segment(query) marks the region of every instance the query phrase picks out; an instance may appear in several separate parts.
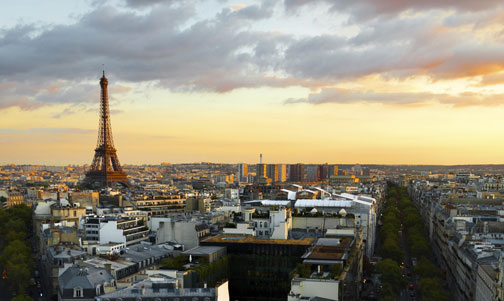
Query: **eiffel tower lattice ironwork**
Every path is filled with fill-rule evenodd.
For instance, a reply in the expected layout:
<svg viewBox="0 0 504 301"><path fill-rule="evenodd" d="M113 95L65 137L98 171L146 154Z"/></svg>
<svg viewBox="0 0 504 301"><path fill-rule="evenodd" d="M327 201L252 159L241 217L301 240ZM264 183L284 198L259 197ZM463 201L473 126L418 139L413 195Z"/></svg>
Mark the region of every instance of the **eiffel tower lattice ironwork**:
<svg viewBox="0 0 504 301"><path fill-rule="evenodd" d="M121 167L113 141L110 117L108 94L108 81L103 70L103 77L100 79L101 93L100 120L97 145L92 163L89 170L86 174L84 183L90 186L101 187L111 186L115 183L119 183L125 186L129 186L129 182L126 174Z"/></svg>

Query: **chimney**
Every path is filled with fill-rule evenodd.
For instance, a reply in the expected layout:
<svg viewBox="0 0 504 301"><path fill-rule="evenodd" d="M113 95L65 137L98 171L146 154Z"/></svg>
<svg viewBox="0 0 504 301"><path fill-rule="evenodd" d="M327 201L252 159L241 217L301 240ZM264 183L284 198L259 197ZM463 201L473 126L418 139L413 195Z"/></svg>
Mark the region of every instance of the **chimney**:
<svg viewBox="0 0 504 301"><path fill-rule="evenodd" d="M112 274L112 271L111 266L113 266L109 263L105 263L107 264L104 264L104 266L107 271Z"/></svg>
<svg viewBox="0 0 504 301"><path fill-rule="evenodd" d="M143 284L141 288L142 295L146 294L145 293L145 287Z"/></svg>

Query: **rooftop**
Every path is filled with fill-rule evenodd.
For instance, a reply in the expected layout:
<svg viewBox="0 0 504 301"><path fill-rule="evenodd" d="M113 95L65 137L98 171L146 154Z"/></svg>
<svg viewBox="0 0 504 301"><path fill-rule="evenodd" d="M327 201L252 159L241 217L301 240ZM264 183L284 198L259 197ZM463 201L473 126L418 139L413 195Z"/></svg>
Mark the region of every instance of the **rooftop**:
<svg viewBox="0 0 504 301"><path fill-rule="evenodd" d="M227 243L231 242L234 243L244 243L267 244L277 244L298 245L310 245L314 242L315 238L304 238L297 240L291 240L269 239L260 239L255 237L244 235L230 235L223 234L215 236L203 240L204 242Z"/></svg>
<svg viewBox="0 0 504 301"><path fill-rule="evenodd" d="M333 239L328 239L324 238L317 241L316 245L305 254L303 256L304 259L312 259L335 260L340 260L345 259L345 256L352 241L352 238L344 237L345 238Z"/></svg>
<svg viewBox="0 0 504 301"><path fill-rule="evenodd" d="M196 255L194 256L203 255L207 255L212 254L219 251L223 249L225 249L225 247L215 246L199 246L183 252L183 254L190 255Z"/></svg>
<svg viewBox="0 0 504 301"><path fill-rule="evenodd" d="M143 298L154 297L170 297L174 296L195 297L212 297L216 295L216 291L215 288L173 288L173 280L167 278L167 279L158 278L156 279L147 279L134 284L130 287L128 287L105 294L96 299L99 300L97 301L115 298L132 298L139 297ZM162 285L163 283L167 285Z"/></svg>

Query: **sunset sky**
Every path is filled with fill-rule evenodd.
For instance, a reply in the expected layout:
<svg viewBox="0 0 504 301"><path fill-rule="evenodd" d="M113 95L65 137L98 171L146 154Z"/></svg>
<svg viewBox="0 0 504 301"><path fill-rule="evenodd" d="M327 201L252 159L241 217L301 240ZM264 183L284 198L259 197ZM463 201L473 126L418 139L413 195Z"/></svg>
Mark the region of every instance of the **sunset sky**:
<svg viewBox="0 0 504 301"><path fill-rule="evenodd" d="M90 164L93 157L97 138L100 79L103 63L109 82L113 134L120 161L124 164L198 162L257 163L262 152L266 163L324 163L433 164L504 163L504 2L500 0L364 0L356 1L320 0L251 1L199 0L36 1L18 0L2 3L0 14L0 164Z"/></svg>

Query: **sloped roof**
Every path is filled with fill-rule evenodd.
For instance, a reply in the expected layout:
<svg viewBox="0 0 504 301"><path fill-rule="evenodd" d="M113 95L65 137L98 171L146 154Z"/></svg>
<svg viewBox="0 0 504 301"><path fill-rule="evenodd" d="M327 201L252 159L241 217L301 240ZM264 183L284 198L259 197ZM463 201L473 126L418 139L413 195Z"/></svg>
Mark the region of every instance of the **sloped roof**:
<svg viewBox="0 0 504 301"><path fill-rule="evenodd" d="M72 289L76 287L80 287L84 289L95 288L98 284L102 284L110 281L114 279L113 277L106 269L93 267L94 266L82 266L74 265L66 270L59 278L59 284L62 289Z"/></svg>

